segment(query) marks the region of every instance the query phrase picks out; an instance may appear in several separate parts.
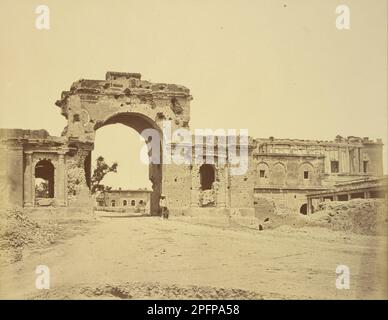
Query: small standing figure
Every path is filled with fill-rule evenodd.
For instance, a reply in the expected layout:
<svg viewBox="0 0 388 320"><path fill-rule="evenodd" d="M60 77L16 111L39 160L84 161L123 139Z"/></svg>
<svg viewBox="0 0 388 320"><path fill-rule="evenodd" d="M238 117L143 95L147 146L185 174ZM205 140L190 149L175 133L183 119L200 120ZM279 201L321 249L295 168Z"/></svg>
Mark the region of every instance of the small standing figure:
<svg viewBox="0 0 388 320"><path fill-rule="evenodd" d="M167 219L168 219L169 214L167 206L167 203L165 195L161 194L159 204L161 210L161 214L162 218Z"/></svg>

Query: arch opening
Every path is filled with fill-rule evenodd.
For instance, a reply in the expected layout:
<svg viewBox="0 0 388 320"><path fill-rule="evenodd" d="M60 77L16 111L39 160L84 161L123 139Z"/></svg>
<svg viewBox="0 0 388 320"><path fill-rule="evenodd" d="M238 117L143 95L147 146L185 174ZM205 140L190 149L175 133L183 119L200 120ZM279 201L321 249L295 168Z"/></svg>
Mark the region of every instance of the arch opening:
<svg viewBox="0 0 388 320"><path fill-rule="evenodd" d="M103 156L108 164L118 161L117 173L107 175L107 185L112 184L112 190L118 189L129 192L137 190L149 190L151 193L147 204L150 214L155 215L159 215L159 201L162 190L162 132L156 122L142 114L126 112L114 115L103 121L98 121L94 128L96 133L95 142L95 148L92 154L93 159L92 163L95 163L94 158L99 156ZM151 150L146 141L138 135L147 129L154 129L158 133L159 141L159 149L157 153L158 158L155 164L155 150ZM116 207L121 205L129 209L133 204L129 201L119 201L115 203ZM101 141L105 145L106 149L100 148ZM126 174L126 177L121 176L122 173ZM141 161L141 151L143 156ZM116 183L111 183L116 179Z"/></svg>
<svg viewBox="0 0 388 320"><path fill-rule="evenodd" d="M304 215L307 215L308 211L308 207L307 203L304 203L300 208L299 212ZM311 205L311 212L309 213L314 213L314 211L315 209L313 205Z"/></svg>
<svg viewBox="0 0 388 320"><path fill-rule="evenodd" d="M35 166L35 199L46 198L54 198L54 167L50 160L40 160Z"/></svg>
<svg viewBox="0 0 388 320"><path fill-rule="evenodd" d="M307 215L307 203L304 203L300 208L300 213L304 215Z"/></svg>

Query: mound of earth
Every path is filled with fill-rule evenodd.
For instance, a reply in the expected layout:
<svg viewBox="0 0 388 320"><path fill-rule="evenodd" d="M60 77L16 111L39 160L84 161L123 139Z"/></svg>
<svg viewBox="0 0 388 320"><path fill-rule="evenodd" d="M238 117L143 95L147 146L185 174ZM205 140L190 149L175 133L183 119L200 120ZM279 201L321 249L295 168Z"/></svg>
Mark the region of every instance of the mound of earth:
<svg viewBox="0 0 388 320"><path fill-rule="evenodd" d="M61 228L58 224L51 221L41 222L34 221L27 217L22 210L16 209L5 209L0 211L0 249L3 257L10 262L18 261L22 258L24 248L35 248L47 246L54 243L58 233L59 233Z"/></svg>
<svg viewBox="0 0 388 320"><path fill-rule="evenodd" d="M256 223L259 230L273 229L283 226L288 226L296 228L311 227L322 227L337 231L343 231L366 235L388 235L388 214L387 201L383 199L354 199L349 201L332 201L320 203L316 211L312 214L304 215L293 213L285 214L276 210L270 212L261 208L255 208Z"/></svg>
<svg viewBox="0 0 388 320"><path fill-rule="evenodd" d="M319 204L318 210L311 215L309 217L312 223L316 223L321 226L327 227L333 230L349 231L360 234L371 235L388 235L388 218L387 201L383 199L354 199L349 201L339 201L323 202Z"/></svg>
<svg viewBox="0 0 388 320"><path fill-rule="evenodd" d="M166 284L147 282L126 282L121 284L87 285L83 285L75 287L61 287L48 290L37 296L29 297L35 299L241 299L262 299L262 296L255 292L246 290L230 288L219 288L208 286L198 286L194 285L188 286L182 286L174 284Z"/></svg>

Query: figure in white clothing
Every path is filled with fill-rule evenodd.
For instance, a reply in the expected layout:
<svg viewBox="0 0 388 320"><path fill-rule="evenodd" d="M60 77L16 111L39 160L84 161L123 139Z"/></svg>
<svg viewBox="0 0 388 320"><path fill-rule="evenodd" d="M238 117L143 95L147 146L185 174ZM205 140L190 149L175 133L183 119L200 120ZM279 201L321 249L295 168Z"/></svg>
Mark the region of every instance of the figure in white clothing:
<svg viewBox="0 0 388 320"><path fill-rule="evenodd" d="M161 212L161 214L162 218L167 219L168 219L169 213L167 206L167 201L165 195L161 194L159 204Z"/></svg>

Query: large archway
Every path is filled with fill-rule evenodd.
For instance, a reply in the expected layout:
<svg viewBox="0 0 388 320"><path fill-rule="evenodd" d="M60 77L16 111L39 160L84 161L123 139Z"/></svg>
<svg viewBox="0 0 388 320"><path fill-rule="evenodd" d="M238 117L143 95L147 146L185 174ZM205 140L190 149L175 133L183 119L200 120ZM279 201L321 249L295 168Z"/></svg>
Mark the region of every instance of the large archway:
<svg viewBox="0 0 388 320"><path fill-rule="evenodd" d="M82 79L73 83L69 90L62 92L61 98L56 103L68 121L62 135L67 138L69 150L66 160L67 186L67 202L69 206L80 207L92 207L94 202L90 192L89 169L89 155L93 148L96 131L103 126L120 123L130 127L140 133L146 129L156 129L161 134L161 127L166 133L166 149L171 150L174 146L169 135L176 130L183 128L189 130L191 94L189 89L181 85L162 83L154 83L141 79L141 75L137 73L107 72L105 80L96 80ZM191 205L191 165L179 165L160 161L159 163L153 162L149 167L149 176L153 186L153 190L151 196L152 214L157 214L159 208L158 204L163 185L163 193L166 197L170 212L180 212ZM168 129L164 130L166 121ZM163 158L160 151L159 157Z"/></svg>
<svg viewBox="0 0 388 320"><path fill-rule="evenodd" d="M155 122L143 114L131 112L125 112L116 114L97 124L94 128L96 132L100 129L109 126L117 124L121 124L133 129L140 134L147 129L154 129L158 133L160 152L158 160L155 164L155 150L149 150L148 157L149 155L149 161L148 178L152 185L152 190L150 202L150 211L152 215L159 215L159 201L162 190L162 178L163 174L162 155L162 132ZM140 152L139 148L134 148L134 152ZM114 140L112 143L116 143Z"/></svg>

